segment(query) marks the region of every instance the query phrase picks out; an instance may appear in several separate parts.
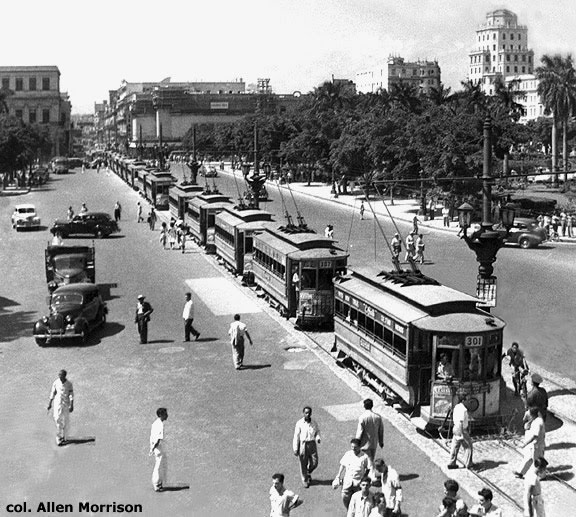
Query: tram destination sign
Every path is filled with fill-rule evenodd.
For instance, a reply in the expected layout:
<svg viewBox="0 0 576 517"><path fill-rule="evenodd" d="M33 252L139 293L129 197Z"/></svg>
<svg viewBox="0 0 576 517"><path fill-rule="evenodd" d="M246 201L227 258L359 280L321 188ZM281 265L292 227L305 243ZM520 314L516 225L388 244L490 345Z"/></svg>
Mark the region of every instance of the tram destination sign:
<svg viewBox="0 0 576 517"><path fill-rule="evenodd" d="M478 301L476 305L479 307L496 307L496 283L497 277L492 276L489 278L484 278L478 277L477 284L477 295Z"/></svg>

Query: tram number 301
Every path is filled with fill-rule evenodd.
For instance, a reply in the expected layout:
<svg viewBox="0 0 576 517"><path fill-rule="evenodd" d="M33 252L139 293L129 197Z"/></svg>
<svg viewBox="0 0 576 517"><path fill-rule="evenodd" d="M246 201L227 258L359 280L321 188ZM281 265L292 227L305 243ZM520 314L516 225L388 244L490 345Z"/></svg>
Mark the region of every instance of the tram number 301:
<svg viewBox="0 0 576 517"><path fill-rule="evenodd" d="M473 347L482 346L483 342L483 337L481 336L467 336L465 339L465 346L468 347Z"/></svg>

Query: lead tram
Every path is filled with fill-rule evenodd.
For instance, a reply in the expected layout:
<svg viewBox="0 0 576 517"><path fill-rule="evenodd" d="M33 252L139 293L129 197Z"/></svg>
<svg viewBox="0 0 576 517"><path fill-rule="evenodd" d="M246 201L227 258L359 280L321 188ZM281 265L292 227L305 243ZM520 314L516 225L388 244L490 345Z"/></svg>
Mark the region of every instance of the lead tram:
<svg viewBox="0 0 576 517"><path fill-rule="evenodd" d="M441 427L447 422L458 395L464 392L468 397L467 406L473 427L498 428L501 423L501 390L503 386L501 367L504 322L477 307L478 299L443 285L419 272L379 272L369 269L351 271L335 281L335 339L333 351L337 353L340 360L347 361L361 378L384 396L392 396L412 408L412 421L420 427ZM446 364L440 365L442 355Z"/></svg>

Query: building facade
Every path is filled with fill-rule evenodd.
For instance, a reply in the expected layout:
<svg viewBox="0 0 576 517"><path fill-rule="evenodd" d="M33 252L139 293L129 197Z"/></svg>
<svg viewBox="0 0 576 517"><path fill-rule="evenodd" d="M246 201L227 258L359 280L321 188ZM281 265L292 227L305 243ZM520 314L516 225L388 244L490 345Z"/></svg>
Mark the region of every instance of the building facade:
<svg viewBox="0 0 576 517"><path fill-rule="evenodd" d="M415 87L417 92L428 94L431 88L438 88L441 83L441 70L437 61L419 60L412 62L407 62L404 58L396 56L389 56L386 64L376 66L366 70L356 73L356 88L359 93L376 93L382 89L389 90L392 84L402 82L407 83Z"/></svg>
<svg viewBox="0 0 576 517"><path fill-rule="evenodd" d="M60 91L60 72L57 66L0 66L0 87L4 90L9 90L10 94L6 98L9 115L17 117L27 124L40 124L49 126L53 144L52 155L68 154L70 145L70 126L71 104L67 93Z"/></svg>

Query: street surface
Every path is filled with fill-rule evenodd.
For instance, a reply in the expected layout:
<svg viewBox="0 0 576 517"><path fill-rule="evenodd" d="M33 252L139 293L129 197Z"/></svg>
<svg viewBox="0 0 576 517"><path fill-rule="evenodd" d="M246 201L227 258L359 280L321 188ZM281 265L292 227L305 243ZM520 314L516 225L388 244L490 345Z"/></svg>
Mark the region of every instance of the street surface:
<svg viewBox="0 0 576 517"><path fill-rule="evenodd" d="M145 516L263 516L269 513L268 493L272 472L285 472L287 486L301 495L306 502L294 515L326 516L345 515L339 493L329 487L354 432L364 392L342 381L305 343L303 337L273 315L249 292L239 288L192 243L185 254L161 249L158 232L136 222L136 202L142 199L116 176L91 172L53 177L45 188L23 196L0 197L0 272L3 280L0 295L0 401L3 412L3 473L0 488L0 515L5 515L6 505L27 502L31 516L40 502L110 504L142 504ZM94 332L88 345L37 347L31 335L35 320L46 314L47 291L44 273L44 248L50 236L47 228L56 217L63 217L69 204L77 210L84 201L90 209L111 212L117 199L123 206L120 234L96 242L96 281L103 287L110 311L105 329ZM414 516L434 515L443 495L444 472L394 426L386 421L384 458L401 473L405 493L404 514ZM322 430L319 467L309 490L302 487L291 443L294 426L304 405L311 405ZM76 392L71 437L79 442L59 448L55 443L55 425L46 408L51 384L62 367L66 369ZM168 407L169 492L154 493L150 482L154 460L148 457L148 439L157 406ZM241 313L254 339L254 348L248 347L244 371L233 370L227 329L235 311ZM41 232L16 233L9 226L14 204L24 201L35 203L44 228ZM136 296L144 293L154 308L147 345L140 345L134 323ZM196 309L194 325L203 333L199 342L183 343L182 307L186 290L192 290ZM378 411L393 411L377 403ZM440 464L448 459L444 452L440 453ZM471 502L476 494L462 494ZM87 239L71 239L82 244Z"/></svg>
<svg viewBox="0 0 576 517"><path fill-rule="evenodd" d="M568 380L576 384L576 355L573 351L575 321L573 295L576 290L576 245L571 243L546 243L535 249L521 249L511 246L500 249L493 273L498 277L497 307L491 312L506 321L505 346L517 340L525 352L529 363L535 365L560 381ZM353 266L376 265L386 270L392 269L391 255L367 204L363 222L359 216L359 201L355 205L348 196L340 196L339 203L321 198L326 188L317 184L307 187L299 184L298 190L292 191L300 212L310 227L322 234L327 223L334 225L336 239L340 247L350 252L349 264ZM426 263L420 268L424 273L449 286L475 295L478 266L474 254L456 234L421 226L426 246ZM236 171L236 182L228 172L215 179L219 189L234 199L238 198L238 185L241 191L245 190L241 173ZM276 221L285 222L279 189L268 181L267 188L271 201L261 203L261 207L276 214ZM293 221L297 223L295 205L287 189L282 188L282 196ZM388 218L379 217L379 222L390 241L395 230ZM397 223L404 236L413 226L399 219ZM172 164L174 174L181 174L181 165ZM382 202L373 200L373 205L382 211ZM199 178L199 183L203 185L203 178ZM408 215L408 219L413 218L414 213Z"/></svg>

